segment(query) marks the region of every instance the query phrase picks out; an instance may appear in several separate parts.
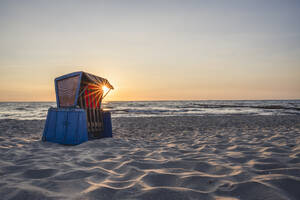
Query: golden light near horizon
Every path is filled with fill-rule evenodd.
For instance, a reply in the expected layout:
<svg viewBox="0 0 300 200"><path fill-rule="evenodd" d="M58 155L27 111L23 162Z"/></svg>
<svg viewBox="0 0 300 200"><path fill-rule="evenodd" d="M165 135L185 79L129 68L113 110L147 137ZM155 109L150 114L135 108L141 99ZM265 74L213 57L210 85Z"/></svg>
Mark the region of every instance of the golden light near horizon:
<svg viewBox="0 0 300 200"><path fill-rule="evenodd" d="M298 24L300 3L277 1L272 3L247 1L242 3L224 2L215 3L210 1L206 3L199 1L184 2L176 1L171 3L167 1L139 1L132 4L121 1L90 2L76 1L70 6L68 1L49 1L40 3L30 0L28 2L0 1L0 11L1 15L0 22L5 29L1 29L0 46L0 94L0 101L55 101L53 80L60 75L78 71L86 71L109 79L118 88L111 92L99 82L96 87L97 95L108 93L105 100L109 101L162 100L187 100L282 99L300 99L300 94L300 47L300 30Z"/></svg>

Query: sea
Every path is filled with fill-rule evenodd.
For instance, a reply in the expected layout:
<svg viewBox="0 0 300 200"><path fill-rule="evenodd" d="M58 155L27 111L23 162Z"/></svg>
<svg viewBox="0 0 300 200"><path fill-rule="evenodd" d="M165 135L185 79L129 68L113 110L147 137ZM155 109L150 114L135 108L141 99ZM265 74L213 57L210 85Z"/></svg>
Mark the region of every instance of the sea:
<svg viewBox="0 0 300 200"><path fill-rule="evenodd" d="M111 111L112 118L123 117L150 117L181 116L197 116L220 115L300 115L300 100L224 100L201 100L197 101L119 101L103 102L103 109ZM56 102L0 102L0 119L34 120L42 120L46 119L47 111L50 107L56 107Z"/></svg>

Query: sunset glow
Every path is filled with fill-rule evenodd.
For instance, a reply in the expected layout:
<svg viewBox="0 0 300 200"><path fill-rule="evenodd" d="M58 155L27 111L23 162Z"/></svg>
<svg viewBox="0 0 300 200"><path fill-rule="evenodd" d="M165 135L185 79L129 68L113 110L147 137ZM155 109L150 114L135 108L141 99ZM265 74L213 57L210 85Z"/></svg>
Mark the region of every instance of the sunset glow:
<svg viewBox="0 0 300 200"><path fill-rule="evenodd" d="M109 90L109 88L104 85L105 86L102 86L103 93L106 94Z"/></svg>
<svg viewBox="0 0 300 200"><path fill-rule="evenodd" d="M106 100L191 100L224 99L300 99L300 28L298 19L300 19L299 2L269 1L188 1L189 3L181 1L134 1L130 3L123 1L72 1L12 1L5 0L0 2L0 24L2 28L0 32L0 101L55 101L53 81L56 77L76 71L85 71L108 79L115 88L106 98Z"/></svg>

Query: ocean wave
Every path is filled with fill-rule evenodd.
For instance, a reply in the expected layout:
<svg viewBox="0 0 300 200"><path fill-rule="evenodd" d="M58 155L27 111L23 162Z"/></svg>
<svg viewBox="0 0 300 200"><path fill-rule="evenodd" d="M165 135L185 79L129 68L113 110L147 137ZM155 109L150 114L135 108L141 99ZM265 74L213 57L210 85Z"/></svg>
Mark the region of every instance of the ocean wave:
<svg viewBox="0 0 300 200"><path fill-rule="evenodd" d="M13 110L21 111L24 111L29 110L27 108L23 107L18 107Z"/></svg>
<svg viewBox="0 0 300 200"><path fill-rule="evenodd" d="M273 115L300 114L300 100L285 100L283 101L160 101L138 102L104 102L102 107L106 110L110 110L112 114L112 117L122 117L157 116L168 116L173 115L177 116L196 115L226 115L237 114L260 115ZM55 103L46 102L36 103L25 102L21 103L0 103L0 118L19 119L46 119L47 111L50 106L55 106Z"/></svg>
<svg viewBox="0 0 300 200"><path fill-rule="evenodd" d="M300 111L300 108L298 107L291 107L276 105L268 105L264 106L253 106L253 108L268 109L280 109L291 110L295 110Z"/></svg>
<svg viewBox="0 0 300 200"><path fill-rule="evenodd" d="M299 107L295 107L279 105L264 105L260 106L242 105L234 105L220 104L216 105L212 104L193 104L193 105L175 106L178 108L191 108L191 106L197 107L200 108L209 108L213 109L220 108L242 108L240 109L247 108L265 109L271 109L275 110L278 109L295 110L300 111L300 109Z"/></svg>

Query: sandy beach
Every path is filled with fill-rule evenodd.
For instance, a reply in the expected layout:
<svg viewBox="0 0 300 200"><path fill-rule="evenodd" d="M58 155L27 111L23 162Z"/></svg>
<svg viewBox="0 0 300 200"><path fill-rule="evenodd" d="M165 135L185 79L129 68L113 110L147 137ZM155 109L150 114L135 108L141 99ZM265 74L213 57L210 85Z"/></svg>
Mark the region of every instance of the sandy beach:
<svg viewBox="0 0 300 200"><path fill-rule="evenodd" d="M14 120L4 119L0 121L0 199L105 199L156 199L227 199L268 199L272 200L285 199L295 200L300 198L300 115L267 116L229 115L223 116L120 118L113 118L113 138L89 141L77 146L66 146L40 141L45 121L41 120Z"/></svg>

